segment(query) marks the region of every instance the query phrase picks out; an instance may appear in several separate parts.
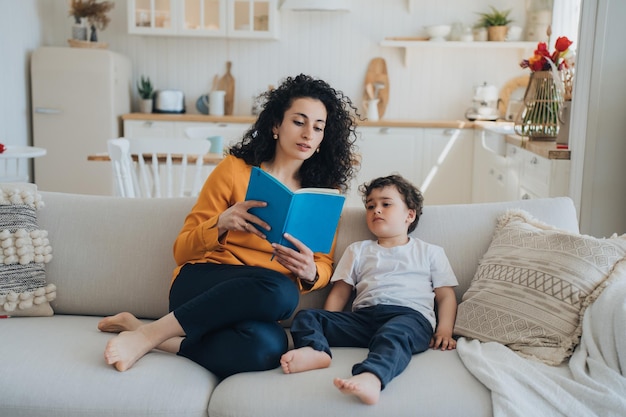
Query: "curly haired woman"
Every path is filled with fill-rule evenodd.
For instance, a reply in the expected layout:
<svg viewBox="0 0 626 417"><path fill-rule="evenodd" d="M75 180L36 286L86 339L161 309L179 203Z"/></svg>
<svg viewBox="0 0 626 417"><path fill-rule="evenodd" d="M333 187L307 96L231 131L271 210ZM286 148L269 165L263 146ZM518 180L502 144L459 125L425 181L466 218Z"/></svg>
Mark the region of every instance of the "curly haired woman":
<svg viewBox="0 0 626 417"><path fill-rule="evenodd" d="M345 191L353 175L356 109L349 98L323 81L304 75L286 78L277 89L264 93L266 103L257 120L210 175L174 243L174 257L177 263L169 295L170 313L152 323L144 324L128 312L105 318L97 326L103 332L122 332L108 342L104 354L106 361L120 371L124 371L155 347L193 360L222 378L240 372L272 369L279 366L281 355L287 351L288 345L286 334L278 322L291 316L298 303L300 293L318 289L327 285L331 276L334 247L329 254L314 253L294 236L285 236L298 250L266 242L263 234L255 225L267 230L269 225L248 211L252 208L266 205L261 201L244 201L252 167L257 165L294 191L304 187L330 187Z"/></svg>

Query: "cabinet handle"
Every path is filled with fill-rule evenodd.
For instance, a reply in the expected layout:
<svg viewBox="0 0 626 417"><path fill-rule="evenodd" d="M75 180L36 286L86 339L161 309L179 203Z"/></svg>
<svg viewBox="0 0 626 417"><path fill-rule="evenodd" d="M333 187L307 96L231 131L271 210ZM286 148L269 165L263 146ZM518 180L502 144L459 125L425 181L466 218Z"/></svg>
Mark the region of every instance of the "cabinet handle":
<svg viewBox="0 0 626 417"><path fill-rule="evenodd" d="M533 157L530 161L530 164L536 165L538 162L538 161L537 157Z"/></svg>
<svg viewBox="0 0 626 417"><path fill-rule="evenodd" d="M530 199L530 195L526 193L524 193L521 198L523 200L528 200Z"/></svg>
<svg viewBox="0 0 626 417"><path fill-rule="evenodd" d="M153 123L152 121L145 121L144 123L144 127L145 126L149 128L152 127Z"/></svg>
<svg viewBox="0 0 626 417"><path fill-rule="evenodd" d="M383 128L380 128L379 132L382 134L387 134L389 132L389 128L385 127L381 127Z"/></svg>

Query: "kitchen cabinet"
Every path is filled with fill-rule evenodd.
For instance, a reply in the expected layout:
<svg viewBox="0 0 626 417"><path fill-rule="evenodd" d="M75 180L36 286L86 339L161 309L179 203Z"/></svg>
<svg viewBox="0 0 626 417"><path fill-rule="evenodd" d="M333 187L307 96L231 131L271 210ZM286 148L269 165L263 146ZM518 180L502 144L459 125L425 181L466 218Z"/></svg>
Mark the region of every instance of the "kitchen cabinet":
<svg viewBox="0 0 626 417"><path fill-rule="evenodd" d="M542 198L568 195L569 191L570 161L559 159L549 159L521 148L516 148L517 164L511 165L510 169L518 172L519 176L519 184L518 199Z"/></svg>
<svg viewBox="0 0 626 417"><path fill-rule="evenodd" d="M475 130L474 152L473 177L472 186L472 202L488 202L505 201L513 199L517 196L517 188L514 193L515 197L511 198L510 192L508 187L512 186L508 178L510 174L507 170L508 161L506 156L499 154L487 149L483 145L483 136L486 132L482 129Z"/></svg>
<svg viewBox="0 0 626 417"><path fill-rule="evenodd" d="M570 159L551 159L530 151L512 143L507 143L504 156L484 148L482 140L483 129L477 129L474 150L474 175L472 189L472 201L476 203L562 196L567 196L569 191Z"/></svg>
<svg viewBox="0 0 626 417"><path fill-rule="evenodd" d="M471 170L473 158L472 142L473 130L469 129L358 127L359 138L357 143L361 164L347 197L346 205L355 206L363 205L358 186L377 177L398 173L419 187L425 197L425 205L467 203L471 201Z"/></svg>
<svg viewBox="0 0 626 417"><path fill-rule="evenodd" d="M185 131L188 127L202 126L211 128L211 133L209 136L223 136L225 148L240 140L245 132L249 129L250 124L244 123L201 122L171 121L137 120L123 120L124 136L129 138L136 137L173 138L186 138Z"/></svg>
<svg viewBox="0 0 626 417"><path fill-rule="evenodd" d="M278 35L278 19L277 0L128 0L128 30L129 34L179 36L219 37L258 39L276 39Z"/></svg>

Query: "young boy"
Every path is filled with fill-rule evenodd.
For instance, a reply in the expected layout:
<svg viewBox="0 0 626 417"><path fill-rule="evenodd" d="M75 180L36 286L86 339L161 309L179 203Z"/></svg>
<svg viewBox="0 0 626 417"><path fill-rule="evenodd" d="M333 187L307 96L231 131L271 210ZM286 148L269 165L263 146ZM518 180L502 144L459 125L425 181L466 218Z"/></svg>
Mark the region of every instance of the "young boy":
<svg viewBox="0 0 626 417"><path fill-rule="evenodd" d="M364 361L353 366L351 379L334 378L334 384L343 393L354 395L367 404L374 404L378 401L381 390L406 368L413 354L425 351L429 347L445 350L455 349L457 343L452 337L457 305L453 288L458 282L442 248L408 236L416 227L423 208L423 197L418 189L398 174L375 179L359 189L364 196L367 226L378 239L353 243L346 249L332 277L333 285L323 310L301 310L294 319L291 328L295 349L284 354L281 359L282 370L287 374L328 367L331 361L330 346L369 347L369 353ZM355 288L357 293L350 312L342 311ZM435 314L435 301L437 305L437 318Z"/></svg>

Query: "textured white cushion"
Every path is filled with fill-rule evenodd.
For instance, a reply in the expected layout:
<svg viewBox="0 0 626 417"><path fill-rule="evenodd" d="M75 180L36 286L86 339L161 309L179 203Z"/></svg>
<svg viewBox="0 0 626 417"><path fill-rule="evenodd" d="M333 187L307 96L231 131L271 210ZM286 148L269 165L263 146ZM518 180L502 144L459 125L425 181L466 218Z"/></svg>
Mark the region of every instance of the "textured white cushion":
<svg viewBox="0 0 626 417"><path fill-rule="evenodd" d="M485 341L500 342L524 356L533 357L552 365L559 364L572 354L581 334L581 318L585 308L598 296L617 263L623 261L626 254L626 235L620 238L601 239L560 230L537 220L524 211L514 210L500 217L491 245L481 260L475 276L459 307L455 329L456 334Z"/></svg>
<svg viewBox="0 0 626 417"><path fill-rule="evenodd" d="M54 314L49 302L56 298L56 288L54 284L47 284L45 266L52 258L52 251L48 238L47 230L40 230L37 221L37 210L44 206L35 184L25 183L1 183L0 188L0 315L21 316L49 316Z"/></svg>

